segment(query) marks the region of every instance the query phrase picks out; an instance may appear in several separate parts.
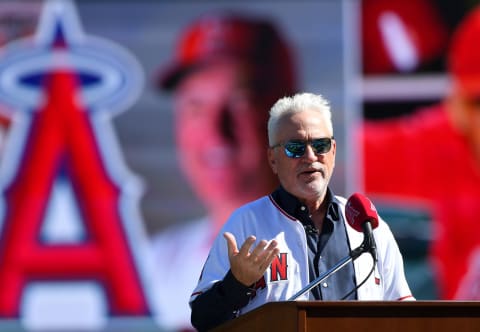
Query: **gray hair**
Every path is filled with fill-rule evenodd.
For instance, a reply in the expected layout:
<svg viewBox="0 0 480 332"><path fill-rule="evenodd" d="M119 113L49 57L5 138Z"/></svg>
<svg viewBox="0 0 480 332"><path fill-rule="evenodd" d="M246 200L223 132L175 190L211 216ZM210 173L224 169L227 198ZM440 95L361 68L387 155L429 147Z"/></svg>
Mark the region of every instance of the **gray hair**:
<svg viewBox="0 0 480 332"><path fill-rule="evenodd" d="M274 141L280 119L287 115L289 115L307 110L311 110L316 111L322 115L329 131L332 136L333 134L333 128L329 101L325 99L322 95L317 95L310 93L300 93L290 97L284 97L278 100L272 107L269 112L270 116L268 122L268 135L269 145L272 146L278 143Z"/></svg>

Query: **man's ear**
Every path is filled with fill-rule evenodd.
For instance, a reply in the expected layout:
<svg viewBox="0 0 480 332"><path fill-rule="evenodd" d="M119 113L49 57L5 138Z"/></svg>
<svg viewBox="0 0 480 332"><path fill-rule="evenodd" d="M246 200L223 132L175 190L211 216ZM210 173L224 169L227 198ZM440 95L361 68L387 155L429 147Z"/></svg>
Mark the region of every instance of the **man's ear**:
<svg viewBox="0 0 480 332"><path fill-rule="evenodd" d="M275 153L274 148L268 148L267 155L268 153L268 160L271 168L274 174L277 174L277 168L276 164Z"/></svg>
<svg viewBox="0 0 480 332"><path fill-rule="evenodd" d="M334 140L333 139L332 144L333 155L335 158L336 152L336 141Z"/></svg>

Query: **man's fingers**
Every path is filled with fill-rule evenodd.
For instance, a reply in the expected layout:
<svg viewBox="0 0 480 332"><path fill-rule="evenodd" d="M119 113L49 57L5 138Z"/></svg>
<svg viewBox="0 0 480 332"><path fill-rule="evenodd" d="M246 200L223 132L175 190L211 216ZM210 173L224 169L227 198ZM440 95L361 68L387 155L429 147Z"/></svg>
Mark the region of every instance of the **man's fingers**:
<svg viewBox="0 0 480 332"><path fill-rule="evenodd" d="M238 249L235 236L231 233L229 232L225 232L223 235L226 240L228 249L228 253L229 257L230 257L235 254L238 253Z"/></svg>
<svg viewBox="0 0 480 332"><path fill-rule="evenodd" d="M251 251L251 249L256 240L256 237L252 235L248 237L239 249L234 235L229 232L224 232L224 238L226 239L228 248L228 255L233 258L235 256L242 259L245 262L249 262L254 265L261 269L266 269L272 261L279 253L278 245L277 241L273 240L269 243L265 240L260 241Z"/></svg>
<svg viewBox="0 0 480 332"><path fill-rule="evenodd" d="M278 243L276 240L272 240L269 244L267 248L265 249L268 251L274 250L277 247Z"/></svg>
<svg viewBox="0 0 480 332"><path fill-rule="evenodd" d="M249 255L250 249L256 240L256 237L252 235L245 240L245 241L241 247L239 253L240 256L244 257L248 257Z"/></svg>
<svg viewBox="0 0 480 332"><path fill-rule="evenodd" d="M271 252L273 250L277 247L278 244L277 241L273 240L267 246L267 242L266 240L262 240L256 247L252 252L252 255L256 257L257 258L262 258L268 256Z"/></svg>
<svg viewBox="0 0 480 332"><path fill-rule="evenodd" d="M262 253L261 255L263 260L268 264L265 265L269 265L273 259L273 258L279 254L279 250L277 247L278 243L274 240L272 240Z"/></svg>
<svg viewBox="0 0 480 332"><path fill-rule="evenodd" d="M272 263L273 259L278 256L280 252L279 248L276 247L277 244L272 245L271 243L268 248L265 251L266 254L264 260L260 265L260 270L262 271L266 270L268 266Z"/></svg>
<svg viewBox="0 0 480 332"><path fill-rule="evenodd" d="M252 250L250 259L251 258L254 261L261 260L265 254L267 242L266 240L261 240L256 247Z"/></svg>
<svg viewBox="0 0 480 332"><path fill-rule="evenodd" d="M275 240L269 241L262 240L252 249L253 246L256 240L256 237L252 235L247 238L238 250L237 241L234 235L228 231L223 234L227 244L231 270L236 279L243 284L248 286L258 280L272 262L275 256L279 255L278 242Z"/></svg>

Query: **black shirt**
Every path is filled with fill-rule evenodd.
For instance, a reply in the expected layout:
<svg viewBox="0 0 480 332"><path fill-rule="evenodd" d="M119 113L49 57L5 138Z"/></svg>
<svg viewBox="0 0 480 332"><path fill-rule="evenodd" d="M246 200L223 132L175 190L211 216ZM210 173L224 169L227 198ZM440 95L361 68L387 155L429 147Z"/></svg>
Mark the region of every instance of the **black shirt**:
<svg viewBox="0 0 480 332"><path fill-rule="evenodd" d="M350 247L346 230L338 205L333 199L333 193L328 189L326 199L328 206L326 216L321 230L316 229L311 218L307 207L296 198L281 187L272 193L272 197L279 206L288 214L301 222L304 226L307 238L309 269L310 282L322 274L326 272L350 253ZM327 279L320 285L311 290L313 297L318 300L340 300L356 287L356 283L353 263L350 263ZM346 300L354 300L358 298L355 291L346 298Z"/></svg>

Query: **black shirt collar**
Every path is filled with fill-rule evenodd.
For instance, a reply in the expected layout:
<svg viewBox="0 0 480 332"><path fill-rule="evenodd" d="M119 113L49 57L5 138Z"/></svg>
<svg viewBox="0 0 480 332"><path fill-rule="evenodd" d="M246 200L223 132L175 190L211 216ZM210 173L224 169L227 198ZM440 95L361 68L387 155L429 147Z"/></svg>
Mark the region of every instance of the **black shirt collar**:
<svg viewBox="0 0 480 332"><path fill-rule="evenodd" d="M280 208L284 210L287 214L303 222L305 217L309 215L308 207L307 207L296 197L288 192L280 185L271 195L272 198ZM339 221L339 208L338 204L334 199L334 195L330 188L327 189L326 199L328 203L327 213L327 217L333 221Z"/></svg>

